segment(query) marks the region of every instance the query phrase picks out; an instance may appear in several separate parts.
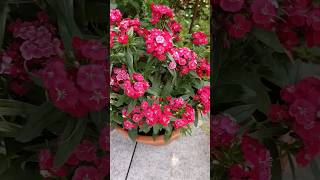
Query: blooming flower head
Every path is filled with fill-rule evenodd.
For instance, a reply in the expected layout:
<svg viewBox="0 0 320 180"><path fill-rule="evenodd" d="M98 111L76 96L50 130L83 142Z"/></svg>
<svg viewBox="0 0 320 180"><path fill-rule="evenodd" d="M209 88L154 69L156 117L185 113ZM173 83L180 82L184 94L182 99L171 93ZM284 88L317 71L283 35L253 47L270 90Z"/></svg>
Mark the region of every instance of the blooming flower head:
<svg viewBox="0 0 320 180"><path fill-rule="evenodd" d="M169 32L160 30L155 28L148 31L148 33L145 38L147 51L148 54L151 54L160 60L165 60L166 58L165 54L173 47L172 38L172 37Z"/></svg>
<svg viewBox="0 0 320 180"><path fill-rule="evenodd" d="M80 67L77 76L77 83L83 90L88 91L93 91L99 89L105 89L106 87L106 79L105 70L103 66L95 64L90 64L88 65L84 65Z"/></svg>
<svg viewBox="0 0 320 180"><path fill-rule="evenodd" d="M50 86L49 93L51 100L57 107L63 110L74 107L76 104L78 100L78 91L75 86L73 82L67 79L64 79L66 80L60 82L54 83Z"/></svg>
<svg viewBox="0 0 320 180"><path fill-rule="evenodd" d="M116 9L111 9L110 12L110 22L111 24L120 22L122 18L122 12L121 14L120 10Z"/></svg>
<svg viewBox="0 0 320 180"><path fill-rule="evenodd" d="M210 66L209 62L205 59L200 59L198 63L197 70L196 68L197 75L201 78L205 78L203 77L209 78L210 76Z"/></svg>
<svg viewBox="0 0 320 180"><path fill-rule="evenodd" d="M194 97L194 100L199 101L200 101L200 102L202 106L203 114L205 114L210 111L210 86L205 86L203 87L199 89L198 89L197 93Z"/></svg>
<svg viewBox="0 0 320 180"><path fill-rule="evenodd" d="M230 12L237 12L241 10L244 3L244 0L220 0L220 5L223 10Z"/></svg>
<svg viewBox="0 0 320 180"><path fill-rule="evenodd" d="M81 161L84 161L91 162L95 160L96 160L97 156L96 155L97 148L91 141L87 140L83 140L81 144L78 145L75 151L75 154L77 158Z"/></svg>
<svg viewBox="0 0 320 180"><path fill-rule="evenodd" d="M237 14L233 16L233 20L234 24L233 24L229 27L228 32L230 36L236 38L240 38L244 37L246 33L247 33L251 30L252 24L250 20L246 19L243 15L239 14Z"/></svg>
<svg viewBox="0 0 320 180"><path fill-rule="evenodd" d="M82 166L76 169L74 174L72 178L72 180L102 180L102 176L101 178L100 175L98 171L95 167L87 166Z"/></svg>
<svg viewBox="0 0 320 180"><path fill-rule="evenodd" d="M156 24L160 19L164 17L173 18L174 14L173 15L173 10L166 6L162 5L156 5L153 3L151 4L152 16L150 21L152 24Z"/></svg>
<svg viewBox="0 0 320 180"><path fill-rule="evenodd" d="M272 1L266 0L255 0L251 5L251 10L253 14L252 16L255 23L258 24L266 26L272 23L273 19L276 15L276 9Z"/></svg>
<svg viewBox="0 0 320 180"><path fill-rule="evenodd" d="M198 45L204 45L208 44L208 42L207 35L203 32L194 32L193 34L192 32L193 44Z"/></svg>
<svg viewBox="0 0 320 180"><path fill-rule="evenodd" d="M212 126L211 128L213 128L211 131L211 146L216 148L219 147L223 147L231 145L236 138L235 133L236 135L236 133L240 127L239 126L230 116L226 115L217 115L219 116L215 116L211 122Z"/></svg>

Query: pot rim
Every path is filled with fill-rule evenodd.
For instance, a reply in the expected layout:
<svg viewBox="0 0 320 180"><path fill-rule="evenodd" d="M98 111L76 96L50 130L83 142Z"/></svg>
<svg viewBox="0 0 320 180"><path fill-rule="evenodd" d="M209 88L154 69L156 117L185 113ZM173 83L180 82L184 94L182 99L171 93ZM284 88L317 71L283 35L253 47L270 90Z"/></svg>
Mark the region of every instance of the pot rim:
<svg viewBox="0 0 320 180"><path fill-rule="evenodd" d="M167 141L164 140L164 135L158 135L154 138L151 136L144 135L140 135L138 134L136 138L136 142L140 142L146 144L157 146L164 145L168 144L179 137L180 136L180 132L179 129L174 129L172 132L172 134L169 140ZM129 138L128 131L124 129L118 125L115 128L116 130L126 138Z"/></svg>

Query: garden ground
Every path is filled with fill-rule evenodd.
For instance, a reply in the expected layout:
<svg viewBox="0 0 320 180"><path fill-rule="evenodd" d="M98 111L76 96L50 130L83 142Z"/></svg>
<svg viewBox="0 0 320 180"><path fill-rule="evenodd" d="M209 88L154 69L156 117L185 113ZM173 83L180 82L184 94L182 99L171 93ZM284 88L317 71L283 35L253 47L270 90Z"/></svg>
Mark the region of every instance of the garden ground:
<svg viewBox="0 0 320 180"><path fill-rule="evenodd" d="M110 142L111 152L110 173L111 171L110 179L115 180L210 180L210 162L209 135L199 128L194 128L191 138L190 136L181 137L167 145L158 147L137 143L137 144L128 139L123 138L121 135L114 130L110 133L111 138Z"/></svg>

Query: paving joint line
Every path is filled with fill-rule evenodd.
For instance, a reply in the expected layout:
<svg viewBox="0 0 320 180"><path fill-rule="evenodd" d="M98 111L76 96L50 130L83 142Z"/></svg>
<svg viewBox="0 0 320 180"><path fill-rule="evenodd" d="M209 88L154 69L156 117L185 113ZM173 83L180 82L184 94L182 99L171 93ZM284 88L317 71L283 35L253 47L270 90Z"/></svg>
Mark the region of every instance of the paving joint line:
<svg viewBox="0 0 320 180"><path fill-rule="evenodd" d="M130 162L128 170L126 176L125 180L127 180L128 176L131 166L135 152L137 146L137 142L136 141L134 149Z"/></svg>

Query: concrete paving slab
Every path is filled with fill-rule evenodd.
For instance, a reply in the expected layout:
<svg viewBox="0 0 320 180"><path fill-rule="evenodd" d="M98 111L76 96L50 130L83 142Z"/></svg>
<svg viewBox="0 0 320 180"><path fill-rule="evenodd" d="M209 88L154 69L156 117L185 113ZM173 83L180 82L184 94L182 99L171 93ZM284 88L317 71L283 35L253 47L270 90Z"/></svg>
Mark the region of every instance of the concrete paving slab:
<svg viewBox="0 0 320 180"><path fill-rule="evenodd" d="M131 160L135 145L135 143L126 139L122 137L122 135L118 133L114 130L113 129L110 133L110 179L113 180L125 180L127 172L128 172L129 166Z"/></svg>
<svg viewBox="0 0 320 180"><path fill-rule="evenodd" d="M192 136L181 137L168 145L156 147L138 143L129 172L127 180L210 180L210 155L209 134L204 133L200 128L194 128Z"/></svg>

